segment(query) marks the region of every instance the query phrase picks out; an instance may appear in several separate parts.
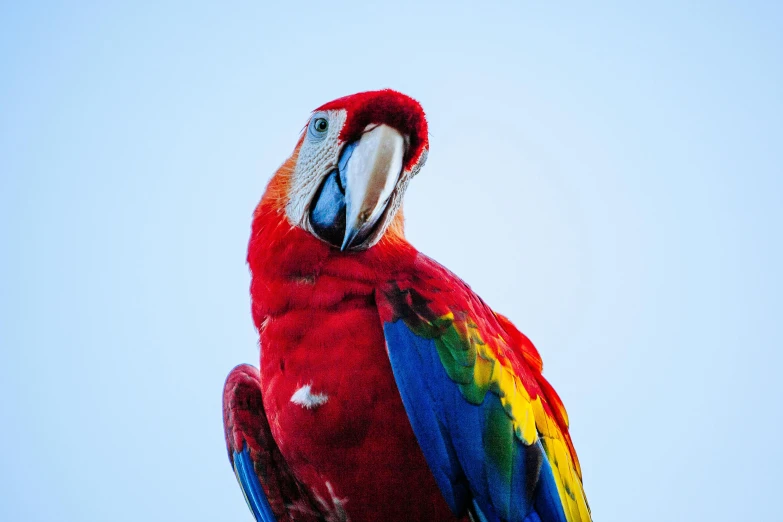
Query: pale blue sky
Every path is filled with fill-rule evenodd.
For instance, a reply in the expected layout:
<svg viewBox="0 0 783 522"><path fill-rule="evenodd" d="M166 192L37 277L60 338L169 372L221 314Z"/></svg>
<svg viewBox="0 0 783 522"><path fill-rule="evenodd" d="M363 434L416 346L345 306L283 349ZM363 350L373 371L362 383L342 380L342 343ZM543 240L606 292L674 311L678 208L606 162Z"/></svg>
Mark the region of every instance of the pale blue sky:
<svg viewBox="0 0 783 522"><path fill-rule="evenodd" d="M245 252L251 213L271 174L291 151L310 110L337 96L390 86L420 99L430 119L431 159L409 188L406 210L409 237L416 246L456 272L533 339L544 356L545 372L568 406L588 496L597 521L779 520L783 467L781 385L783 124L783 4L776 2L584 2L575 4L517 1L484 5L453 2L353 2L190 2L0 3L0 521L251 521L225 455L221 423L221 389L226 374L236 363L257 361L256 337L250 318Z"/></svg>

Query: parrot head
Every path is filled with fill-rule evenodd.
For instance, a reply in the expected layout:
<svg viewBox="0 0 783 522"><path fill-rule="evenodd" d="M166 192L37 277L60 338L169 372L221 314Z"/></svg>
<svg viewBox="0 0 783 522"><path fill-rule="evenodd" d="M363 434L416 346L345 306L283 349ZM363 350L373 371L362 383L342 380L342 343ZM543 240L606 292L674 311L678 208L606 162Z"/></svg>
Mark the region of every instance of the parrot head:
<svg viewBox="0 0 783 522"><path fill-rule="evenodd" d="M417 101L396 91L388 89L355 94L332 101L315 110L300 138L288 169L281 169L276 177L281 177L275 188L278 204L291 225L302 229L335 248L342 250L365 250L378 243L385 233L402 235L401 203L408 183L424 164L428 149L427 124L423 110Z"/></svg>

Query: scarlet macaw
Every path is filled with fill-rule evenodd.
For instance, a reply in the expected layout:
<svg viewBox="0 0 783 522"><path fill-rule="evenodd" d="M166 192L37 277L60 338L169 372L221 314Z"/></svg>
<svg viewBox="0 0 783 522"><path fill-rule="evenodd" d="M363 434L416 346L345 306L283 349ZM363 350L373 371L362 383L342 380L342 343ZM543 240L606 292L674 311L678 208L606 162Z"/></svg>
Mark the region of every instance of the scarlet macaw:
<svg viewBox="0 0 783 522"><path fill-rule="evenodd" d="M427 122L420 103L396 91L383 90L356 94L327 103L313 113L292 154L273 176L254 214L248 256L251 273L252 316L260 336L260 370L241 364L229 374L224 391L224 423L229 457L247 501L257 520L383 521L387 520L573 522L590 520L577 457L569 435L566 411L558 396L542 375L542 361L535 347L507 318L492 311L460 278L416 250L404 237L401 203L409 181L420 171L428 152Z"/></svg>

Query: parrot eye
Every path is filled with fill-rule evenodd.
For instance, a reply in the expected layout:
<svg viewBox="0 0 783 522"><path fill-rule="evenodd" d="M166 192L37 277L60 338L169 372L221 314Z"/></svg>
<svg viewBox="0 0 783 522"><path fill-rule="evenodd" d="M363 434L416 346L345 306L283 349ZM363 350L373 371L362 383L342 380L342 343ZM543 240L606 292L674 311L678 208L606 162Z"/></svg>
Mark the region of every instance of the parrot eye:
<svg viewBox="0 0 783 522"><path fill-rule="evenodd" d="M326 119L322 118L317 118L314 124L314 129L318 132L325 132L328 128L328 123Z"/></svg>
<svg viewBox="0 0 783 522"><path fill-rule="evenodd" d="M329 122L327 118L322 116L312 118L309 128L309 133L312 138L317 139L321 139L325 137L329 127Z"/></svg>

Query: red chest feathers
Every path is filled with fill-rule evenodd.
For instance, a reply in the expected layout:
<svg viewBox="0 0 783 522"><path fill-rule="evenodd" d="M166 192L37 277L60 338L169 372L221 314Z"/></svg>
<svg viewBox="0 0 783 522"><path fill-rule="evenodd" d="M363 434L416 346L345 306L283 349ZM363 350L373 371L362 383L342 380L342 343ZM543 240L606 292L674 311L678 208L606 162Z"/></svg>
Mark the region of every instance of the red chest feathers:
<svg viewBox="0 0 783 522"><path fill-rule="evenodd" d="M296 227L259 215L256 220L248 258L252 274L253 317L261 337L261 377L264 406L275 439L294 474L319 498L334 520L368 521L397 520L455 520L439 491L416 440L395 383L374 298L375 287L405 256L376 248L344 256Z"/></svg>
<svg viewBox="0 0 783 522"><path fill-rule="evenodd" d="M363 444L373 426L389 422L382 413L399 397L385 350L384 340L374 305L353 300L352 305L326 310L321 309L293 310L279 316L268 318L261 333L261 369L265 407L276 438L289 462L293 464L300 459L311 460L321 454L359 447Z"/></svg>
<svg viewBox="0 0 783 522"><path fill-rule="evenodd" d="M370 295L363 299L354 298L333 309L312 309L292 310L266 321L261 334L261 369L264 404L274 436L293 472L323 500L339 521L343 513L351 520L453 520L430 473L411 428L397 389L387 355L377 311Z"/></svg>

